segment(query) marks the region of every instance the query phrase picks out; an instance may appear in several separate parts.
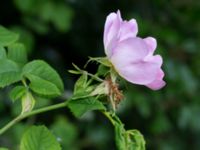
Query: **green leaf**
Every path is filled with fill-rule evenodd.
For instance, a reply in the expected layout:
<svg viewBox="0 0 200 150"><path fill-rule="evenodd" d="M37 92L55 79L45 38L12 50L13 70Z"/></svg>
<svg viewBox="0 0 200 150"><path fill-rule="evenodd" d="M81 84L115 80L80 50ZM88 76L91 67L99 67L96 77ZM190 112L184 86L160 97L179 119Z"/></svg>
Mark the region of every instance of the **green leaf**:
<svg viewBox="0 0 200 150"><path fill-rule="evenodd" d="M17 63L21 66L25 64L27 61L27 53L25 48L23 44L17 43L15 43L11 45L8 47L8 59L10 59Z"/></svg>
<svg viewBox="0 0 200 150"><path fill-rule="evenodd" d="M72 112L76 117L80 117L85 113L88 111L95 110L105 110L105 108L103 104L94 97L89 97L80 99L72 100L71 99L68 103L68 106Z"/></svg>
<svg viewBox="0 0 200 150"><path fill-rule="evenodd" d="M75 143L77 143L78 135L78 131L75 125L70 122L66 119L66 116L59 116L51 127L52 133L58 137L63 149L66 150L77 150L78 145Z"/></svg>
<svg viewBox="0 0 200 150"><path fill-rule="evenodd" d="M52 133L44 126L32 126L25 132L22 138L20 146L20 150L61 150L61 148L59 144L56 140L56 139Z"/></svg>
<svg viewBox="0 0 200 150"><path fill-rule="evenodd" d="M1 59L0 62L0 87L4 87L11 84L21 80L21 72L17 64L14 62L10 60L5 59Z"/></svg>
<svg viewBox="0 0 200 150"><path fill-rule="evenodd" d="M29 86L34 92L40 95L48 96L51 97L55 97L61 95L61 92L55 84L50 81L48 81L43 78L33 75L30 74L27 76L28 78L31 82Z"/></svg>
<svg viewBox="0 0 200 150"><path fill-rule="evenodd" d="M108 112L104 112L104 113L110 121L111 121L115 128L115 140L117 147L118 150L145 150L145 141L142 135L139 131L135 130L125 130L124 125L121 121L118 116L112 113Z"/></svg>
<svg viewBox="0 0 200 150"><path fill-rule="evenodd" d="M9 150L9 149L1 147L0 146L0 150Z"/></svg>
<svg viewBox="0 0 200 150"><path fill-rule="evenodd" d="M52 21L52 22L57 29L62 32L66 32L67 31L70 29L73 16L74 13L72 9L70 8L72 7L67 7L67 5L65 5L57 3L57 5L54 5L55 7L53 11L51 12L53 12L51 17Z"/></svg>
<svg viewBox="0 0 200 150"><path fill-rule="evenodd" d="M21 0L14 0L16 7L17 8L24 13L26 13L30 12L31 8L32 10L34 5L34 0L27 0L25 1Z"/></svg>
<svg viewBox="0 0 200 150"><path fill-rule="evenodd" d="M126 141L125 136L125 130L122 124L115 123L115 139L118 150L126 150L124 149L128 150L130 149L127 149Z"/></svg>
<svg viewBox="0 0 200 150"><path fill-rule="evenodd" d="M142 134L137 130L129 130L127 131L126 132L126 139L128 147L130 150L145 150L145 141Z"/></svg>
<svg viewBox="0 0 200 150"><path fill-rule="evenodd" d="M41 20L39 20L35 21L35 19L30 17L26 17L25 19L24 17L24 22L31 28L35 31L40 34L45 34L49 31L49 27L47 23L46 23Z"/></svg>
<svg viewBox="0 0 200 150"><path fill-rule="evenodd" d="M25 94L27 90L26 87L22 86L18 86L14 87L11 91L9 95L11 99L13 102L17 100L22 98Z"/></svg>
<svg viewBox="0 0 200 150"><path fill-rule="evenodd" d="M30 88L36 93L40 95L48 96L53 97L60 95L64 89L62 80L61 79L57 72L49 65L45 62L41 60L35 60L25 65L23 69L23 75L29 79L30 81Z"/></svg>
<svg viewBox="0 0 200 150"><path fill-rule="evenodd" d="M3 46L4 47L9 45L13 43L18 40L18 36L19 38L18 34L12 32L8 30L2 26L0 26L0 46Z"/></svg>
<svg viewBox="0 0 200 150"><path fill-rule="evenodd" d="M51 20L53 14L55 13L54 8L55 6L53 2L52 1L48 1L46 2L41 5L40 4L41 8L40 15L41 19L47 22Z"/></svg>
<svg viewBox="0 0 200 150"><path fill-rule="evenodd" d="M34 46L34 44L35 40L33 35L30 30L26 29L21 26L16 26L12 27L12 30L21 36L19 38L18 40L19 42L24 44L26 48L27 53L29 53L33 50Z"/></svg>
<svg viewBox="0 0 200 150"><path fill-rule="evenodd" d="M135 130L129 130L127 131L125 130L123 125L118 123L115 123L115 138L118 149L119 150L145 150L145 141L142 135L139 131Z"/></svg>
<svg viewBox="0 0 200 150"><path fill-rule="evenodd" d="M6 52L5 48L4 48L0 46L0 59L6 59L7 55L6 57Z"/></svg>

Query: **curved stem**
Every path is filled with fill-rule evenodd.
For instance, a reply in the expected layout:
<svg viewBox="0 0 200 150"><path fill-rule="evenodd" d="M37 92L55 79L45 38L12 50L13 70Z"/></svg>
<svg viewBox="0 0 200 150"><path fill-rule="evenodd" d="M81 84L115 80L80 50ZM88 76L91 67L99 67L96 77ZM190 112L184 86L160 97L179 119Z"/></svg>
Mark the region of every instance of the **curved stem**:
<svg viewBox="0 0 200 150"><path fill-rule="evenodd" d="M59 108L66 107L67 105L67 101L62 103L61 103L45 107L34 110L30 112L27 112L18 116L12 120L2 128L0 130L0 135L2 134L14 125L23 119L31 116L45 112L52 110L58 109Z"/></svg>
<svg viewBox="0 0 200 150"><path fill-rule="evenodd" d="M110 121L114 127L116 124L124 125L123 124L119 118L115 113L114 111L113 113L111 112L105 111L101 111Z"/></svg>
<svg viewBox="0 0 200 150"><path fill-rule="evenodd" d="M0 136L2 134L15 124L21 120L21 115L18 116L12 120L2 128L0 130Z"/></svg>
<svg viewBox="0 0 200 150"><path fill-rule="evenodd" d="M115 122L111 115L111 113L106 111L100 111L109 119L113 126L115 126Z"/></svg>

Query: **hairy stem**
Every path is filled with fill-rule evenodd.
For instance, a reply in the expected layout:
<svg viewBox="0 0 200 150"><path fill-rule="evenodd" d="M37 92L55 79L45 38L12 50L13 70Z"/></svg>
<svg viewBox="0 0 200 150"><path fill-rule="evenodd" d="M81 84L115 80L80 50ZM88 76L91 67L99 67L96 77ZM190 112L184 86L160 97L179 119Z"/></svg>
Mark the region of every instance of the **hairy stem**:
<svg viewBox="0 0 200 150"><path fill-rule="evenodd" d="M27 112L18 116L12 120L2 128L0 130L0 135L1 135L10 128L17 123L23 119L34 115L42 113L53 110L60 108L66 107L67 105L67 101L62 103L61 103L45 107L34 110L30 112Z"/></svg>

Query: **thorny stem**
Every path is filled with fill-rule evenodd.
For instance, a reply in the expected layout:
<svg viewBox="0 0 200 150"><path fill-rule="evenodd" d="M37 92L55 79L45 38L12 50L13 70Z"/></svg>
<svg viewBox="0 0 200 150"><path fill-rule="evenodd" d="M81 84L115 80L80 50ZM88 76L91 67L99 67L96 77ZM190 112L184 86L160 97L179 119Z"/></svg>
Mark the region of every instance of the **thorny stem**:
<svg viewBox="0 0 200 150"><path fill-rule="evenodd" d="M23 114L21 114L12 120L2 128L0 130L0 135L1 135L10 128L17 123L22 120L28 117L38 114L43 113L48 111L53 110L60 108L66 107L68 103L66 102L68 101L57 104L41 108L34 110L30 112L27 112Z"/></svg>

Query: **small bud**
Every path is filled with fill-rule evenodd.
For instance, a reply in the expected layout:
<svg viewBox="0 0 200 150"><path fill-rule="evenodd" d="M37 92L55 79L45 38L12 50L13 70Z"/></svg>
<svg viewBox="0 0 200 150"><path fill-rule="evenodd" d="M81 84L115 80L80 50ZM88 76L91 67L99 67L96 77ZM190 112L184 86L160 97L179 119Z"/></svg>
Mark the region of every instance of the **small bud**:
<svg viewBox="0 0 200 150"><path fill-rule="evenodd" d="M25 113L26 112L30 112L33 108L35 104L35 100L31 93L29 92L27 92L22 98L22 110L21 114Z"/></svg>

